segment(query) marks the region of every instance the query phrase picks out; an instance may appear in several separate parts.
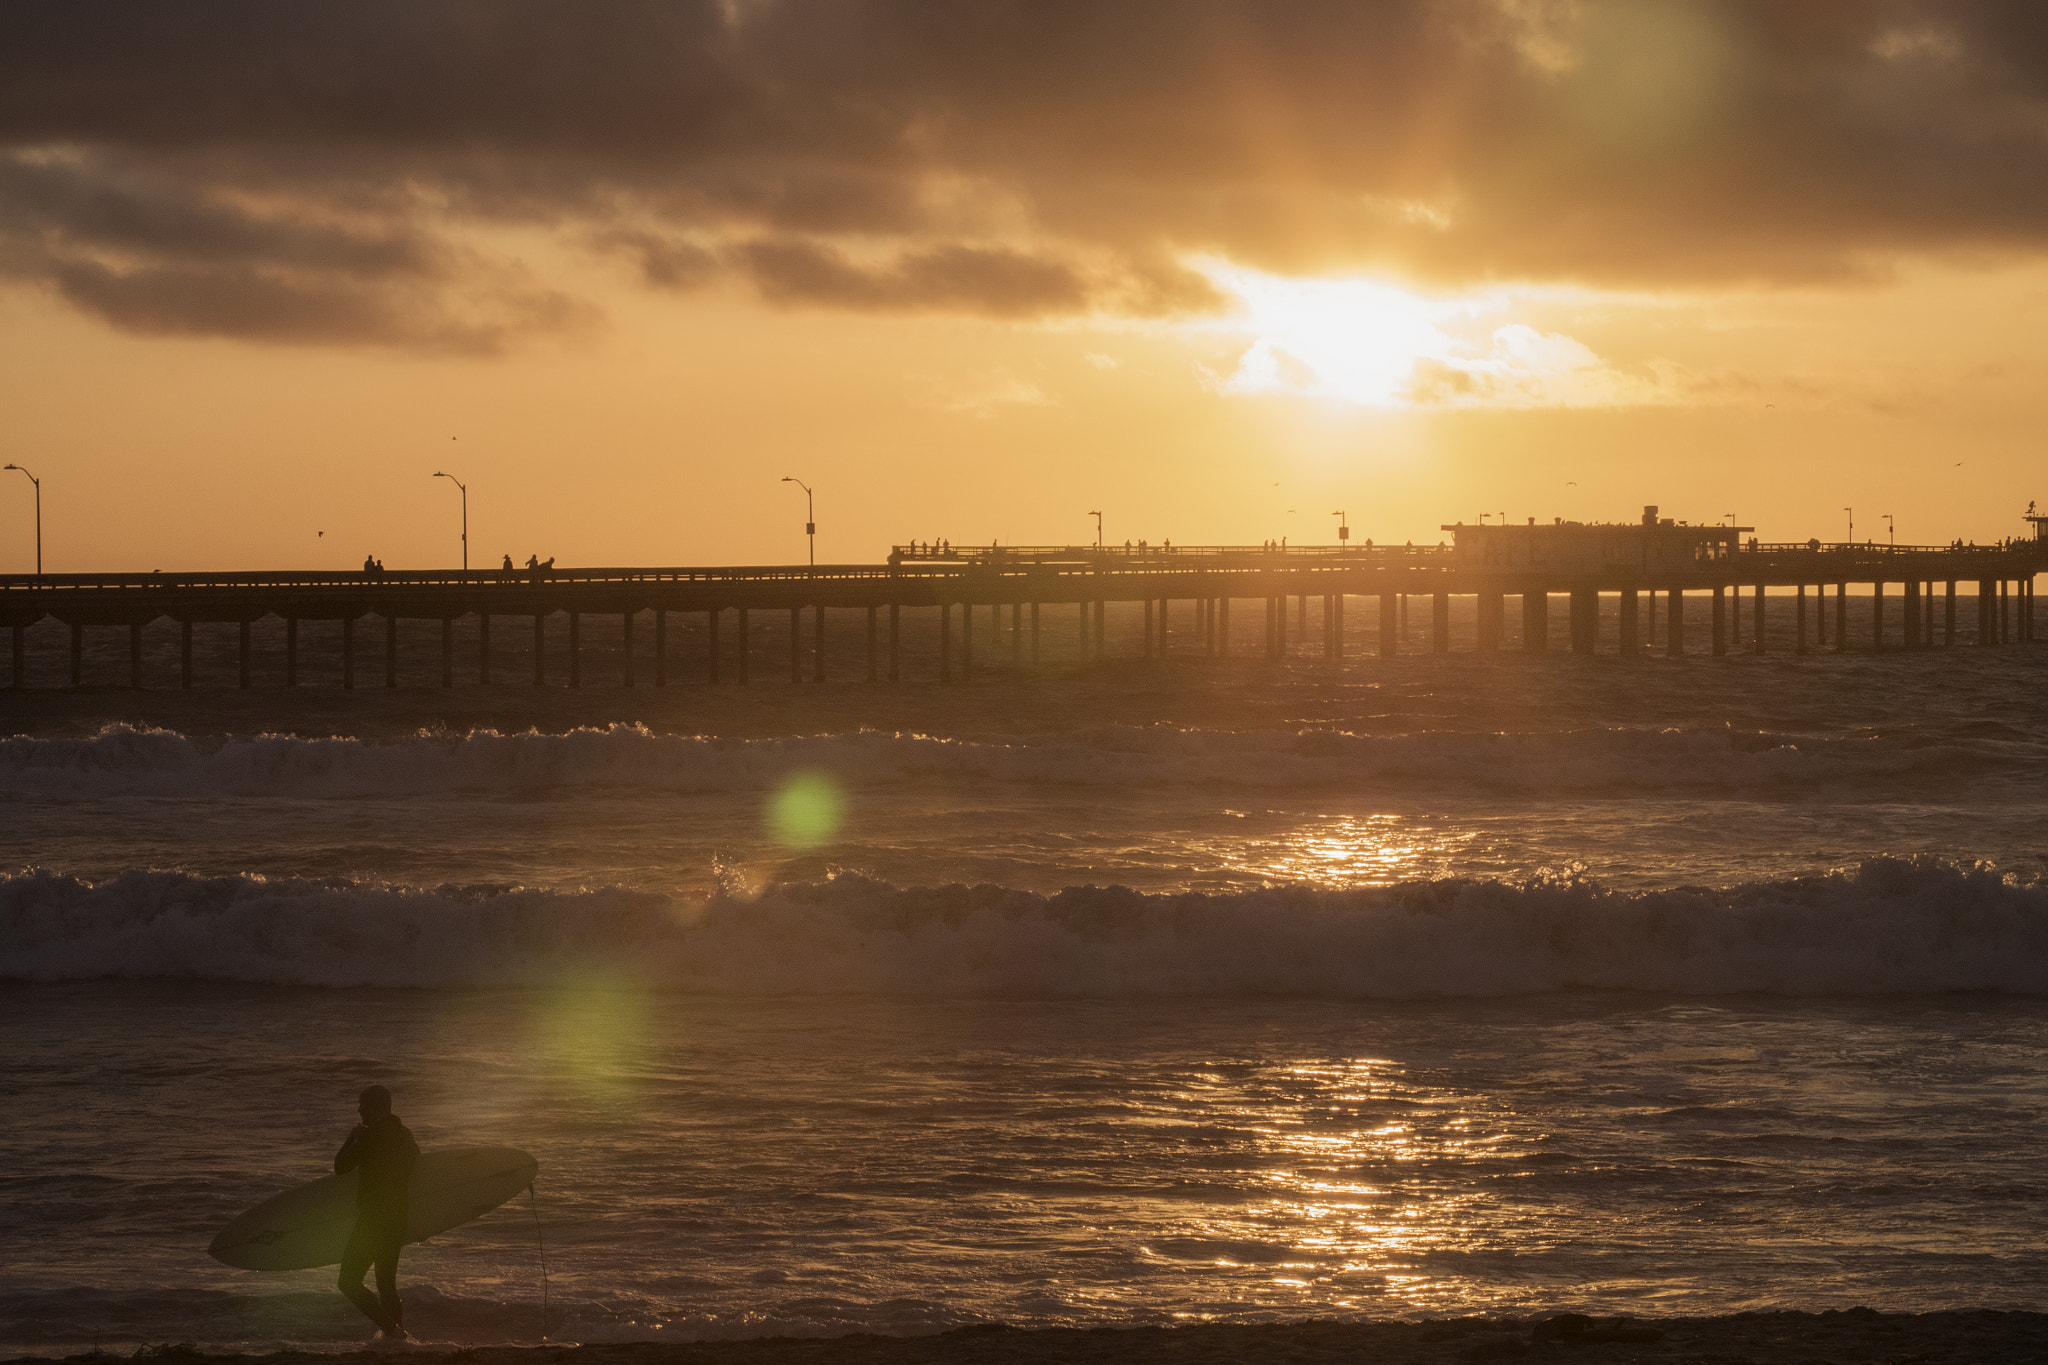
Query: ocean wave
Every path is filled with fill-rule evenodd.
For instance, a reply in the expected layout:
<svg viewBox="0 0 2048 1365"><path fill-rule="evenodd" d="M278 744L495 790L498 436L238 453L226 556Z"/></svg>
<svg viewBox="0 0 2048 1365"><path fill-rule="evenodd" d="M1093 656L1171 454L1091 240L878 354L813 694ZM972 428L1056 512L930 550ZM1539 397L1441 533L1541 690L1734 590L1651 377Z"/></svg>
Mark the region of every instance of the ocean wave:
<svg viewBox="0 0 2048 1365"><path fill-rule="evenodd" d="M2048 885L1930 858L1873 860L1826 875L1713 888L1621 892L1573 878L1510 883L1456 878L1353 891L1291 886L1224 894L1147 894L1123 888L1076 887L1050 896L994 886L895 887L850 874L691 903L629 889L413 888L369 883L131 871L97 883L38 870L0 880L0 979L168 978L335 987L615 986L709 993L1095 997L1288 996L1339 998L1489 997L1590 988L1684 994L1856 994L1961 991L2048 995Z"/></svg>
<svg viewBox="0 0 2048 1365"><path fill-rule="evenodd" d="M768 739L666 735L630 723L551 734L476 730L457 736L424 734L394 742L270 735L203 740L166 730L117 724L85 739L13 738L0 740L0 793L81 799L121 795L368 797L442 793L529 794L601 788L695 794L766 789L801 771L829 771L850 785L879 786L979 779L1039 785L1162 787L1197 783L1249 789L1358 788L1445 785L1517 791L1780 789L1931 778L1992 770L2038 756L2036 747L1983 738L1935 744L1891 737L1797 738L1757 731L1608 728L1536 733L1424 733L1378 736L1324 729L1239 731L1106 726L1042 735L959 738L873 731Z"/></svg>

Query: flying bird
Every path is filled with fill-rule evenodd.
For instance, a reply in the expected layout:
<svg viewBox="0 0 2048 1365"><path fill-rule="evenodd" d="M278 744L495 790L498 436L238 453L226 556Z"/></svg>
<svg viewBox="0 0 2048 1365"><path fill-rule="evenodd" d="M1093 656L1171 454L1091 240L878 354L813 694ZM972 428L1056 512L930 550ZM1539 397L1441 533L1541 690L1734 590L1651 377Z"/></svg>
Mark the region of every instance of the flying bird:
<svg viewBox="0 0 2048 1365"><path fill-rule="evenodd" d="M1566 486L1577 486L1576 481L1567 481Z"/></svg>

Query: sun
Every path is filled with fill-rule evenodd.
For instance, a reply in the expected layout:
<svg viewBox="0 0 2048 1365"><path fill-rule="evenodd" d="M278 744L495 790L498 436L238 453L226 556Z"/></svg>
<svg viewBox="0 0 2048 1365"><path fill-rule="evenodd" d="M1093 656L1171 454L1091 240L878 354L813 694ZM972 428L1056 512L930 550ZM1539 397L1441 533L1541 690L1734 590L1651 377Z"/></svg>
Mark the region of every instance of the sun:
<svg viewBox="0 0 2048 1365"><path fill-rule="evenodd" d="M1317 394L1364 406L1402 406L1408 402L1420 367L1431 361L1440 367L1469 363L1470 345L1453 330L1456 323L1504 306L1494 299L1432 300L1386 282L1366 279L1287 279L1229 266L1211 266L1205 273L1241 301L1240 311L1224 325L1255 338L1224 387L1228 392Z"/></svg>

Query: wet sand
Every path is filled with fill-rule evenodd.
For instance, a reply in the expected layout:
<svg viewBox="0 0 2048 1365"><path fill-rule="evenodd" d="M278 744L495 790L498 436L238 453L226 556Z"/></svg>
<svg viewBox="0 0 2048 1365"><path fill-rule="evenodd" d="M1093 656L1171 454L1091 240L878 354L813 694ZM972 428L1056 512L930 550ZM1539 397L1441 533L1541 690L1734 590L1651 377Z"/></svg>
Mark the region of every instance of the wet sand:
<svg viewBox="0 0 2048 1365"><path fill-rule="evenodd" d="M1274 1325L1205 1325L1175 1328L1014 1330L996 1323L918 1337L773 1338L680 1344L644 1343L443 1349L431 1343L408 1349L335 1353L288 1352L262 1356L213 1356L182 1346L145 1347L126 1358L163 1365L261 1361L274 1365L403 1360L450 1365L1111 1365L1262 1365L1380 1362L1396 1365L1512 1359L1601 1362L1684 1362L1688 1365L1997 1365L2048 1360L2048 1313L1991 1311L1891 1314L1858 1307L1844 1311L1751 1313L1707 1318L1592 1320L1590 1326L1544 1318L1465 1319L1403 1323L1310 1322ZM124 1357L110 1353L66 1357L71 1362L103 1362Z"/></svg>

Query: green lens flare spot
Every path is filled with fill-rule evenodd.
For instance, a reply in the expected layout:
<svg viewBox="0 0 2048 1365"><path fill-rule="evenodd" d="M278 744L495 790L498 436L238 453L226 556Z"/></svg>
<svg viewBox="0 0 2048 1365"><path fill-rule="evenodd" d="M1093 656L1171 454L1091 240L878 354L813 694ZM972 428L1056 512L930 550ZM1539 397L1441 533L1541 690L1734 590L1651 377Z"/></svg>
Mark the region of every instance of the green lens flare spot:
<svg viewBox="0 0 2048 1365"><path fill-rule="evenodd" d="M771 797L767 812L768 833L779 843L792 848L811 848L827 842L836 834L843 818L844 796L836 781L823 773L802 773L791 778Z"/></svg>

